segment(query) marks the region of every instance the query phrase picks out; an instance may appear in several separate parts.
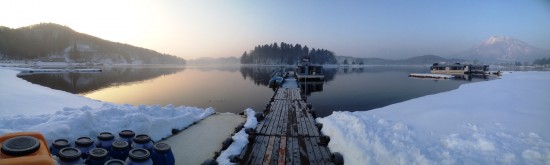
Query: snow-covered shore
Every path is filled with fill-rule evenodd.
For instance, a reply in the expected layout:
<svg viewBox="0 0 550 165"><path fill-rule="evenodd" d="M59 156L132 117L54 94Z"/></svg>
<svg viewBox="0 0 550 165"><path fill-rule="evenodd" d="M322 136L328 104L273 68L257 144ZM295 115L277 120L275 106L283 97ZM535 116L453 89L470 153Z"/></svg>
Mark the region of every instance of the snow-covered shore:
<svg viewBox="0 0 550 165"><path fill-rule="evenodd" d="M100 108L104 103L99 101L90 99L82 96L76 95L62 91L52 89L44 86L36 85L19 78L16 76L21 70L8 69L4 68L0 68L0 77L2 77L2 81L0 81L0 116L27 115L52 114L65 108L79 108L85 106L92 108Z"/></svg>
<svg viewBox="0 0 550 165"><path fill-rule="evenodd" d="M163 106L154 105L150 106L140 105L142 106L122 105L103 102L33 84L16 77L19 71L5 68L0 68L0 77L2 77L0 84L0 135L10 132L29 131L37 131L43 133L47 140L51 141L58 138L66 138L72 140L80 136L89 136L93 138L99 133L105 131L114 133L126 129L130 129L134 131L138 134L149 134L155 141L165 137L171 135L172 129L181 129L209 116L215 112L212 108L180 107L175 107L171 105Z"/></svg>
<svg viewBox="0 0 550 165"><path fill-rule="evenodd" d="M317 120L324 125L322 132L331 137L330 148L332 152L339 152L343 154L346 164L550 164L550 85L550 72L515 72L506 75L501 79L463 85L456 90L423 97L373 110L360 112L335 112L329 116Z"/></svg>

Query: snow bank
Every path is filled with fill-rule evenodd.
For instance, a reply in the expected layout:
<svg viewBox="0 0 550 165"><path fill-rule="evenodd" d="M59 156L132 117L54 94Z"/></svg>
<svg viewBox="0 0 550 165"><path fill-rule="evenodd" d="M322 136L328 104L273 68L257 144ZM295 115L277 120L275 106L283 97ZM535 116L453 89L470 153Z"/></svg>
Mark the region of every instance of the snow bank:
<svg viewBox="0 0 550 165"><path fill-rule="evenodd" d="M27 115L50 114L62 110L66 107L73 108L79 108L84 106L88 106L92 108L98 108L102 106L102 102L94 100L81 96L57 90L53 90L47 87L36 85L19 78L16 76L20 71L10 69L0 68L0 76L2 79L0 82L0 116Z"/></svg>
<svg viewBox="0 0 550 165"><path fill-rule="evenodd" d="M62 91L55 90L42 86L36 85L16 77L21 70L17 71L12 69L0 68L0 75L2 79L0 83L0 135L11 132L30 131L42 132L49 142L59 138L65 138L72 140L81 136L89 136L94 138L101 132L107 131L116 134L120 131L126 129L134 130L138 134L148 134L155 141L167 136L171 135L172 129L181 129L214 113L212 108L203 109L192 107L175 107L171 105L163 107L157 105L153 106L143 106L121 105L101 102Z"/></svg>
<svg viewBox="0 0 550 165"><path fill-rule="evenodd" d="M550 95L550 72L517 72L505 75L502 79L463 85L456 90L423 97L369 111L359 112L335 112L329 116L317 120L324 125L322 132L332 138L329 147L332 152L340 152L344 157L346 164L550 164L550 103L548 99Z"/></svg>
<svg viewBox="0 0 550 165"><path fill-rule="evenodd" d="M65 138L70 140L74 140L81 136L89 136L94 138L101 132L110 132L116 134L122 130L129 129L134 131L138 134L148 134L155 141L159 140L164 137L171 135L172 129L181 129L186 127L195 122L205 118L214 113L213 108L203 109L192 107L176 107L169 105L164 107L158 106L138 106L126 105L104 104L102 107L95 109L88 107L76 108L65 108L64 110L49 114L30 116L25 115L11 116L0 116L0 135L11 132L30 131L34 131L41 132L46 138L48 142L60 138Z"/></svg>
<svg viewBox="0 0 550 165"><path fill-rule="evenodd" d="M229 157L233 155L239 155L244 148L248 143L248 134L246 134L245 129L250 128L256 129L255 128L258 122L255 116L255 111L251 109L246 109L245 111L247 116L247 120L243 128L232 137L233 141L233 142L226 150L222 151L216 161L220 164L223 165L229 164L233 164L235 163L231 163Z"/></svg>

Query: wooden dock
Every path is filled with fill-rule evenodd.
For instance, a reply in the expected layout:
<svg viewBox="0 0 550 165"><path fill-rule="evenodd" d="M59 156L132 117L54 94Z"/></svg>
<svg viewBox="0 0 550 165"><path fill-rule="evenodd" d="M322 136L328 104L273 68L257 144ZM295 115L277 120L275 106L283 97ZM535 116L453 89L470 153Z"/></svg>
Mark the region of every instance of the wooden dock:
<svg viewBox="0 0 550 165"><path fill-rule="evenodd" d="M316 123L314 118L311 114L306 102L302 98L299 88L278 88L274 94L264 112L265 118L259 123L254 132L250 135L248 144L239 156L238 164L280 164L335 164L331 153L327 145L329 140L319 132L320 128Z"/></svg>

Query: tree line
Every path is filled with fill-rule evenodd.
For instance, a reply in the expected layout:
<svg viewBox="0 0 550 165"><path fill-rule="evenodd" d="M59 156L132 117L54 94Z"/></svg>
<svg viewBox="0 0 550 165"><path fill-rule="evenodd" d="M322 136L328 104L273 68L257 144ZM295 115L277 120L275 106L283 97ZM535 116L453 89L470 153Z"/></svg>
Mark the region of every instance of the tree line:
<svg viewBox="0 0 550 165"><path fill-rule="evenodd" d="M309 56L312 62L316 64L336 64L337 61L333 52L325 49L314 49L314 48L310 50L307 46L303 46L299 44L289 44L282 42L280 44L276 43L261 45L256 46L254 49L248 52L245 51L241 57L241 64L255 64L278 65L294 65L299 63L304 56Z"/></svg>
<svg viewBox="0 0 550 165"><path fill-rule="evenodd" d="M533 65L550 65L550 58L542 58L534 60Z"/></svg>

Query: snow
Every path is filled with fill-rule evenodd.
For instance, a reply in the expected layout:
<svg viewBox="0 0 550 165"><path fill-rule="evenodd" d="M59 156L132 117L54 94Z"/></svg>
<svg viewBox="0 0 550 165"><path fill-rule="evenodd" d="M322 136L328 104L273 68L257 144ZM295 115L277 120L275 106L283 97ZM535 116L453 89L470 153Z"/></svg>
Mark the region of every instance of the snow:
<svg viewBox="0 0 550 165"><path fill-rule="evenodd" d="M456 90L423 97L369 111L357 112L335 112L328 117L316 119L323 124L322 133L332 137L329 146L332 152L340 152L344 157L346 164L550 164L550 114L548 98L550 98L550 72L514 72L496 80L466 84L461 86Z"/></svg>
<svg viewBox="0 0 550 165"><path fill-rule="evenodd" d="M117 135L119 131L127 129L133 130L137 134L148 134L155 142L171 134L172 129L181 129L209 116L215 111L212 108L204 109L192 107L176 107L169 105L162 107L157 105L151 106L147 106L119 105L106 103L99 108L92 109L86 106L79 108L66 108L51 114L29 116L25 115L11 116L0 116L0 135L11 132L30 131L34 131L41 132L49 142L59 138L65 138L73 141L82 136L88 136L94 138L101 132L110 132Z"/></svg>
<svg viewBox="0 0 550 165"><path fill-rule="evenodd" d="M235 164L230 162L230 156L235 155L239 155L244 148L248 143L248 134L246 134L245 129L250 128L256 128L258 122L255 116L255 111L251 109L247 109L245 110L247 117L247 119L245 125L244 123L244 128L243 128L232 137L233 141L233 142L226 150L222 151L220 155L216 160L220 165Z"/></svg>
<svg viewBox="0 0 550 165"><path fill-rule="evenodd" d="M182 129L196 122L205 118L214 113L212 108L201 109L201 108L180 106L176 107L169 105L163 107L158 105L147 106L145 105L138 106L107 103L89 99L84 97L32 84L16 77L19 72L11 69L0 68L0 75L3 79L0 82L0 114L0 135L5 133L25 131L36 131L42 133L48 142L61 138L73 140L81 136L89 136L94 138L101 132L110 132L116 134L122 130L128 129L132 130L138 134L148 134L155 142L170 135L173 129Z"/></svg>
<svg viewBox="0 0 550 165"><path fill-rule="evenodd" d="M82 96L76 95L62 91L54 90L50 88L33 84L15 76L21 71L3 68L0 68L0 77L2 77L2 81L0 81L0 116L27 115L52 114L65 108L79 108L85 106L92 108L98 108L102 106L102 102L90 99Z"/></svg>

